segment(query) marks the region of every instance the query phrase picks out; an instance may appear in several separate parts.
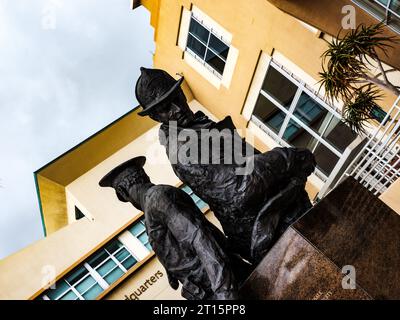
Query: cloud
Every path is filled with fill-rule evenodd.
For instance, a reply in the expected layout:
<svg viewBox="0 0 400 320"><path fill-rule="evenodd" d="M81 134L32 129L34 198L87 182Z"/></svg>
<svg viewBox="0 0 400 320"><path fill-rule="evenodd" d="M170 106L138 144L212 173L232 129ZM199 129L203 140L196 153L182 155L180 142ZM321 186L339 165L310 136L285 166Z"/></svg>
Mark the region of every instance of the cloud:
<svg viewBox="0 0 400 320"><path fill-rule="evenodd" d="M130 10L130 0L0 0L0 147L2 151L0 163L0 258L18 250L43 236L33 176L33 171L50 161L128 111L137 104L134 98L133 88L141 66L152 66L153 31L149 23L149 14L145 8Z"/></svg>

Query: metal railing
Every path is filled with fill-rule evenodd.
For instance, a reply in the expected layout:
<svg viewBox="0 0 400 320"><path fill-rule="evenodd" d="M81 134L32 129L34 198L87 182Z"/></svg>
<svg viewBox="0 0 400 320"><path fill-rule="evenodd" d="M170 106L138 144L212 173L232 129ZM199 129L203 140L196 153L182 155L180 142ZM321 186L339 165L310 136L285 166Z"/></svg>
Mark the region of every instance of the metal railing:
<svg viewBox="0 0 400 320"><path fill-rule="evenodd" d="M366 144L350 164L347 169L338 181L335 186L348 176L352 176L377 196L384 192L390 185L400 177L400 96L399 96L381 123L370 136Z"/></svg>

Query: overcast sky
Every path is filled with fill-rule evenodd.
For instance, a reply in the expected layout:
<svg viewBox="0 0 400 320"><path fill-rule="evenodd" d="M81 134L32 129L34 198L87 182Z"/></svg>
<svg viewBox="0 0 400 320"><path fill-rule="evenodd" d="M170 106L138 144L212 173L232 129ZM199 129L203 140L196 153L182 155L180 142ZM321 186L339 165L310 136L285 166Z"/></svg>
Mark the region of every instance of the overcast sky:
<svg viewBox="0 0 400 320"><path fill-rule="evenodd" d="M0 259L43 237L40 215L33 176L33 172L128 111L136 105L133 88L139 73L139 66L151 67L151 53L154 49L153 31L149 23L149 13L142 7L132 11L130 7L131 0L0 0L0 218Z"/></svg>

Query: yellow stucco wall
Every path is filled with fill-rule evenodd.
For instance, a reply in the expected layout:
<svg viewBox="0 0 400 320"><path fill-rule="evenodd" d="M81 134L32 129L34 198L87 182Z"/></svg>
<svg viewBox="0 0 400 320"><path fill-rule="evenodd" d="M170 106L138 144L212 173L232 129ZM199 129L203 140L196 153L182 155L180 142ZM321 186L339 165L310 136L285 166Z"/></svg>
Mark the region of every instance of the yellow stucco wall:
<svg viewBox="0 0 400 320"><path fill-rule="evenodd" d="M296 19L280 10L266 0L238 1L180 0L178 1L144 1L147 8L151 11L152 19L157 19L156 28L157 38L154 62L155 67L164 69L173 74L179 72L183 73L197 100L204 105L219 118L223 118L227 113L231 115L236 125L240 128L244 128L248 122L240 115L250 86L259 55L261 50L270 55L273 51L277 51L315 79L315 84L319 79L318 74L321 70L321 61L320 57L327 47L326 42L308 29ZM197 7L233 35L231 45L238 49L239 53L232 80L229 88L222 86L218 89L205 79L184 61L182 50L176 45L180 29L181 7L190 10L192 5ZM396 97L387 92L381 104L385 111L389 109Z"/></svg>
<svg viewBox="0 0 400 320"><path fill-rule="evenodd" d="M44 223L46 227L46 233L50 234L60 229L68 224L67 213L65 187L39 174L36 176L37 181L37 185L40 192L41 211L45 213L45 215L43 215Z"/></svg>
<svg viewBox="0 0 400 320"><path fill-rule="evenodd" d="M235 124L240 127L245 127L246 121L240 116L261 49L270 54L273 48L279 51L315 78L319 70L319 57L325 48L324 42L317 39L315 35L297 21L264 0L242 1L204 1L161 1L157 33L158 35L154 60L155 67L164 68L172 74L179 72L183 73L197 100L204 105L219 118L229 114L233 117ZM181 5L189 10L191 3L208 15L233 35L232 45L238 49L239 53L232 80L229 89L221 86L218 90L182 60L182 50L176 45L180 21Z"/></svg>

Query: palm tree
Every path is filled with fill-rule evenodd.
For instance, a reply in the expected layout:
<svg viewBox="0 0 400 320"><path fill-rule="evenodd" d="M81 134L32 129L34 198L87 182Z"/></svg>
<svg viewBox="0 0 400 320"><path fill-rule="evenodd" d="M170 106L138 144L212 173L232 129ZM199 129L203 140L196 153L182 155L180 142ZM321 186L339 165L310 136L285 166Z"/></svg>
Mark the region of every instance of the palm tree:
<svg viewBox="0 0 400 320"><path fill-rule="evenodd" d="M322 72L319 73L321 78L320 82L322 87L324 87L327 97L332 101L341 99L344 103L344 107L342 112L343 120L355 131L359 133L365 132L364 125L368 120L372 119L371 112L374 108L380 108L376 102L382 97L381 89L388 90L396 95L400 95L400 87L394 85L388 78L387 74L398 70L393 68L385 70L377 52L387 55L387 50L392 47L391 44L398 42L398 39L392 36L385 36L383 32L385 24L382 22L371 26L359 25L356 29L352 30L340 38L340 31L337 38L328 43L328 48L322 55ZM377 75L373 75L370 70L378 66L380 71Z"/></svg>

